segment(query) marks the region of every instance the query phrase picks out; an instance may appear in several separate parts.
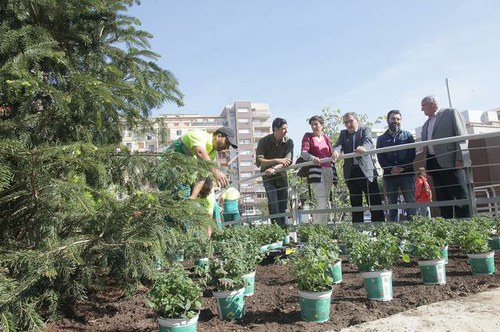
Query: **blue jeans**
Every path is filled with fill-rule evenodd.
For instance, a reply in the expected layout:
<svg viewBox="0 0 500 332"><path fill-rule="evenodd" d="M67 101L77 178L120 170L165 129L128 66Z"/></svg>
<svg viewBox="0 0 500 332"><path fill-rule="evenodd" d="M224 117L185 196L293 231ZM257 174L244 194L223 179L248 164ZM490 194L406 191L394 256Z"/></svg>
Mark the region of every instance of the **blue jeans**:
<svg viewBox="0 0 500 332"><path fill-rule="evenodd" d="M387 193L388 203L391 204L398 204L399 190L401 190L405 203L415 203L415 187L414 178L413 174L405 174L396 176L386 175L384 178ZM389 221L399 221L399 216L398 209L389 209ZM410 218L416 214L416 208L406 208L408 218Z"/></svg>
<svg viewBox="0 0 500 332"><path fill-rule="evenodd" d="M265 176L263 177L264 187L266 191L266 195L268 200L268 207L270 215L276 214L285 213L286 211L288 200L288 179L285 177L279 175L277 176L270 176L272 177ZM272 217L271 221L280 225L285 225L286 217Z"/></svg>

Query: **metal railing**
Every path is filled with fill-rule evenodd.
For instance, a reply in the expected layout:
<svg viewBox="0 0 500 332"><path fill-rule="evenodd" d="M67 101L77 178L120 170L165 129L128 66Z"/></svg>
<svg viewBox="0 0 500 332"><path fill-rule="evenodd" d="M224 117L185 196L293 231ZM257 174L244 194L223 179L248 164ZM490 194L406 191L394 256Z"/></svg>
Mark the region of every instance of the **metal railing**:
<svg viewBox="0 0 500 332"><path fill-rule="evenodd" d="M495 189L500 187L500 183L490 183L475 187L473 179L473 170L475 166L471 163L470 152L475 150L467 147L466 140L470 141L500 137L500 130L495 132L475 134L424 141L376 149L368 150L365 154L373 157L377 154L441 144L459 142L464 159L463 169L467 194L467 199L444 201L436 201L425 203L408 203L388 204L353 207L343 207L335 206L327 209L301 210L299 195L304 188L300 186L295 172L302 167L315 165L312 161L292 165L278 171L290 173L289 195L287 203L288 207L287 212L283 213L270 215L261 214L243 216L241 220L224 224L231 224L245 222L265 221L271 218L284 217L296 224L304 220L310 214L333 214L345 216L353 212L362 212L395 209L402 210L423 207L435 208L445 206L468 205L472 214L482 213L497 214L500 210L500 198ZM252 176L230 184L237 188L241 184L254 182L266 173L258 173ZM338 161L361 156L355 153L350 153L339 156ZM335 195L342 195L347 204L348 193L334 191ZM500 166L495 164L477 166L478 167L491 167ZM322 158L320 162L329 162L333 158ZM448 153L455 153L455 150Z"/></svg>

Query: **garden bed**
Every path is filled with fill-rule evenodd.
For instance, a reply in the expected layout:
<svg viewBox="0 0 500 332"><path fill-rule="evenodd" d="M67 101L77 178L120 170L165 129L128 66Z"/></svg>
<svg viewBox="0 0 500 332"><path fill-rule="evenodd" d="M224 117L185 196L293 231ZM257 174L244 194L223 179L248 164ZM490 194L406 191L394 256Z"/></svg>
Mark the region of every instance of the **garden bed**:
<svg viewBox="0 0 500 332"><path fill-rule="evenodd" d="M241 323L220 321L217 317L214 299L207 290L204 295L198 331L321 331L336 330L353 325L385 317L420 306L457 297L462 297L500 286L500 273L488 276L473 276L465 254L454 248L450 248L450 261L446 267L447 284L443 286L422 284L420 273L416 262L405 263L401 262L397 263L393 270L394 299L389 302L367 301L362 279L355 266L344 261L342 265L344 276L342 283L334 287L330 317L330 321L325 323L310 323L301 321L296 284L287 267L273 264L272 260L268 259L258 266L256 276L255 295L246 299L246 317ZM128 298L119 290L112 288L108 291L90 294L87 300L80 302L74 307L68 309L68 318L48 325L47 331L153 331L158 330L153 311L146 306L143 299L143 292ZM497 253L495 260L497 270L500 266L500 260Z"/></svg>

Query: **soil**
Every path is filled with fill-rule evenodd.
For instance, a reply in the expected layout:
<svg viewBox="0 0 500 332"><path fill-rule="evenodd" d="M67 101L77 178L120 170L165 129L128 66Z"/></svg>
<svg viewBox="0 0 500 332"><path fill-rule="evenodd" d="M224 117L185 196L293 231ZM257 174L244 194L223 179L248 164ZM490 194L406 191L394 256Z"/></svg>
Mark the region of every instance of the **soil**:
<svg viewBox="0 0 500 332"><path fill-rule="evenodd" d="M481 276L472 275L466 254L454 248L449 249L449 263L446 267L447 281L446 285L426 285L422 283L418 265L415 261L409 263L399 262L393 267L393 285L394 299L389 302L367 301L362 278L355 266L344 259L342 264L343 274L343 281L334 288L329 322L323 323L313 323L302 321L300 317L297 289L294 279L285 266L274 264L272 259L266 259L257 269L254 295L246 298L246 315L241 322L222 321L217 316L215 301L208 290L203 295L203 308L200 314L198 331L252 331L256 332L285 331L337 331L346 327L378 319L424 305L458 297L463 297L500 286L500 274ZM53 332L68 331L158 331L154 312L144 303L144 289L131 297L126 297L120 289L111 288L106 291L89 294L88 299L78 303L71 310L73 316L47 325L47 331ZM496 255L495 264L499 266L500 258Z"/></svg>

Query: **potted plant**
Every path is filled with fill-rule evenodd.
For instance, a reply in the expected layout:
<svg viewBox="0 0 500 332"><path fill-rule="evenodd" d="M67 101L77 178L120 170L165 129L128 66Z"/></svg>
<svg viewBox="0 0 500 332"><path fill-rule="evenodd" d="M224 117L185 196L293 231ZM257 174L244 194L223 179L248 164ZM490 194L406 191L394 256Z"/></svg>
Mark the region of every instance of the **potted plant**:
<svg viewBox="0 0 500 332"><path fill-rule="evenodd" d="M261 262L264 256L260 249L260 246L256 239L250 236L247 236L242 238L238 239L241 245L242 255L241 259L244 273L242 277L245 283L245 296L252 296L254 293L255 277L257 265Z"/></svg>
<svg viewBox="0 0 500 332"><path fill-rule="evenodd" d="M330 262L330 266L327 268L327 272L331 274L333 284L337 284L342 282L342 262L340 258L339 248L335 240L331 239L330 233L320 232L310 234L308 241L308 245L318 248L322 248L324 252L329 258ZM323 226L318 228L323 229Z"/></svg>
<svg viewBox="0 0 500 332"><path fill-rule="evenodd" d="M294 275L298 285L298 289L301 317L304 321L323 322L329 320L330 304L332 293L332 275L326 272L331 265L331 257L323 247L315 247L309 244L303 247L302 250L296 252L290 256L288 263Z"/></svg>
<svg viewBox="0 0 500 332"><path fill-rule="evenodd" d="M174 263L166 272L159 273L152 286L146 296L147 303L157 313L160 331L166 331L170 332L181 331L196 331L200 307L201 309L201 290L189 277L186 271L178 264Z"/></svg>
<svg viewBox="0 0 500 332"><path fill-rule="evenodd" d="M246 272L243 256L243 245L236 239L227 239L217 244L217 248L218 256L211 261L210 266L210 270L211 278L210 285L213 289L213 294L216 301L218 314L220 319L237 320L242 319L245 313L245 284L242 277Z"/></svg>
<svg viewBox="0 0 500 332"><path fill-rule="evenodd" d="M332 231L332 235L333 239L337 240L338 246L339 246L339 250L342 255L349 255L352 247L352 244L359 232L352 226L352 223L341 222L333 225Z"/></svg>
<svg viewBox="0 0 500 332"><path fill-rule="evenodd" d="M413 229L410 235L412 246L412 251L418 262L422 276L423 282L425 284L445 284L446 282L445 262L442 250L444 239L435 237L428 231L420 229Z"/></svg>
<svg viewBox="0 0 500 332"><path fill-rule="evenodd" d="M455 240L460 248L468 255L473 274L478 275L489 275L495 273L494 252L490 247L488 241L489 234L486 229L477 225L472 221L464 221L459 224L456 231Z"/></svg>
<svg viewBox="0 0 500 332"><path fill-rule="evenodd" d="M266 224L258 226L255 230L256 236L261 246L263 252L270 251L268 250L274 249L283 245L283 239L287 234L283 228L276 224Z"/></svg>
<svg viewBox="0 0 500 332"><path fill-rule="evenodd" d="M364 233L360 233L360 236L356 237L351 254L352 261L356 264L364 279L364 286L367 292L367 297L371 300L388 301L392 300L393 295L392 286L392 267L394 263L403 253L401 249L398 245L398 240L395 236L388 234L382 234L377 238L373 238Z"/></svg>
<svg viewBox="0 0 500 332"><path fill-rule="evenodd" d="M185 256L189 259L193 260L196 266L201 266L207 264L209 260L213 255L214 251L212 242L210 239L197 237L186 243L185 252Z"/></svg>

